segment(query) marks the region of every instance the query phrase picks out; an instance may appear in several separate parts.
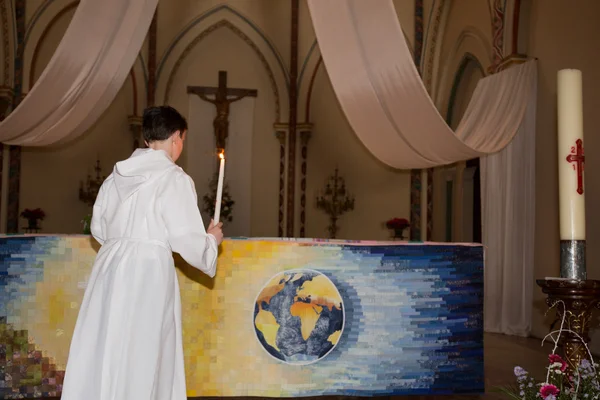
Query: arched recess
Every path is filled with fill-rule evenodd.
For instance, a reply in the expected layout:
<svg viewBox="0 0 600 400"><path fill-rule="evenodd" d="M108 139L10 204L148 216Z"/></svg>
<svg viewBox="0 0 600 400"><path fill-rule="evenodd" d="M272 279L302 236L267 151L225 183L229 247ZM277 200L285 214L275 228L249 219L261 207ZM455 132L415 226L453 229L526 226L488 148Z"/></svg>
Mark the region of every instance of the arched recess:
<svg viewBox="0 0 600 400"><path fill-rule="evenodd" d="M469 102L478 81L485 76L485 70L477 58L472 53L465 53L458 69L455 74L451 91L448 103L448 108L446 114L446 121L449 126L455 129L463 115Z"/></svg>
<svg viewBox="0 0 600 400"><path fill-rule="evenodd" d="M38 57L41 49L48 34L58 22L66 15L76 9L79 4L79 0L67 2L60 0L46 0L36 11L32 17L26 31L25 40L25 45L23 87L30 91L35 83L35 78L36 72L40 72L38 64ZM146 93L147 74L145 66L141 57L138 57L135 64L130 72L129 79L125 84L132 85L132 99L130 112L135 115L140 113L143 108L143 102L138 101L139 93ZM62 8L56 7L62 3Z"/></svg>
<svg viewBox="0 0 600 400"><path fill-rule="evenodd" d="M288 76L281 57L274 46L258 28L251 21L229 6L223 5L206 12L196 18L178 34L172 43L168 46L157 67L157 98L168 104L175 76L186 58L200 42L212 33L220 29L228 29L245 42L254 52L267 72L275 100L275 122L287 122L289 108L288 93Z"/></svg>
<svg viewBox="0 0 600 400"><path fill-rule="evenodd" d="M0 66L0 86L9 87L13 87L14 65L15 46L14 25L14 14L12 11L12 5L11 0L0 0L0 22L1 26L0 35L0 62L2 63Z"/></svg>
<svg viewBox="0 0 600 400"><path fill-rule="evenodd" d="M483 34L473 27L466 27L460 34L457 41L445 60L440 64L445 66L442 68L438 91L432 97L438 110L443 111L448 109L450 96L455 79L455 74L459 69L464 60L465 54L469 54L476 59L486 72L487 68L493 63L493 57L491 45Z"/></svg>
<svg viewBox="0 0 600 400"><path fill-rule="evenodd" d="M318 71L323 65L323 59L316 39L315 39L302 63L298 77L298 92L299 96L298 101L298 116L299 120L307 123L310 122L310 106L314 83ZM402 30L411 54L414 58L414 47L410 42L404 30Z"/></svg>

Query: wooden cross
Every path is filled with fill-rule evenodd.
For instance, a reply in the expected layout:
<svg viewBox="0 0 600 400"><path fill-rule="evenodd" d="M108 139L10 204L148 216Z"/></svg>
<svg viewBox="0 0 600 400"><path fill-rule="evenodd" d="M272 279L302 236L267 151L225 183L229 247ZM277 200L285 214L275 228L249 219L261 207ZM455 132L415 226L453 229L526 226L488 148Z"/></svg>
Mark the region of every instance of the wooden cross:
<svg viewBox="0 0 600 400"><path fill-rule="evenodd" d="M567 162L574 163L573 168L577 173L577 193L581 195L584 193L583 184L583 175L585 159L583 145L581 139L576 139L576 146L571 147L571 153L566 158Z"/></svg>
<svg viewBox="0 0 600 400"><path fill-rule="evenodd" d="M250 89L230 88L227 87L227 71L219 71L218 78L218 87L190 86L187 87L187 93L197 95L203 100L211 103L215 105L217 109L217 114L213 122L214 131L216 140L216 146L219 152L225 149L226 140L228 136L229 112L229 108L230 104L243 98L248 97L257 97L257 90ZM206 96L214 96L214 98L210 98Z"/></svg>

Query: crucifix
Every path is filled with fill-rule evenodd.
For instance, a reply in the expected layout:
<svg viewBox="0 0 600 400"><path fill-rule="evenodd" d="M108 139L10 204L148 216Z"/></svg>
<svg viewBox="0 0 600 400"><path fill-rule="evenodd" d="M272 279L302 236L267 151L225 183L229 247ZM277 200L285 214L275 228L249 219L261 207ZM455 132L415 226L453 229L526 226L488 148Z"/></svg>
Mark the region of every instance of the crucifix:
<svg viewBox="0 0 600 400"><path fill-rule="evenodd" d="M571 147L571 153L566 158L567 162L574 163L573 168L577 174L577 193L581 195L584 191L583 186L583 175L585 159L582 140L577 138L576 142L576 146Z"/></svg>
<svg viewBox="0 0 600 400"><path fill-rule="evenodd" d="M230 88L227 87L227 71L219 71L218 78L218 87L188 86L187 91L188 94L194 94L198 96L203 100L211 103L215 105L217 110L217 114L213 122L214 132L218 151L224 151L228 135L229 115L230 104L246 97L257 97L257 90L250 89ZM212 98L207 96L215 96Z"/></svg>

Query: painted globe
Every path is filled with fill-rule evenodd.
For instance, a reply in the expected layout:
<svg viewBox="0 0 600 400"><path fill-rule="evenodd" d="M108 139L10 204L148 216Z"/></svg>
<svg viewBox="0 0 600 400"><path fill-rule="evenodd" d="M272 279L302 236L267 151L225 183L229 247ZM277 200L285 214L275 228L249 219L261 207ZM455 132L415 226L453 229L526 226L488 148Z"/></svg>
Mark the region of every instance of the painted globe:
<svg viewBox="0 0 600 400"><path fill-rule="evenodd" d="M304 269L285 271L277 274L267 282L258 295L255 303L253 320L257 339L269 355L288 364L305 365L319 361L334 349L343 333L344 323L344 313L343 300L337 288L327 276L317 271Z"/></svg>

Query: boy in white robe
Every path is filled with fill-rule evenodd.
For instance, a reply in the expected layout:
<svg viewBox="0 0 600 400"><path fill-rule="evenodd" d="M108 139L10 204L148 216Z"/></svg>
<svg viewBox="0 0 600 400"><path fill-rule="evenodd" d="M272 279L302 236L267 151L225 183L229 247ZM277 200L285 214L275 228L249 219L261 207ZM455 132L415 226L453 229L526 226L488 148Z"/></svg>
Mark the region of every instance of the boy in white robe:
<svg viewBox="0 0 600 400"><path fill-rule="evenodd" d="M192 179L174 163L181 154L187 129L186 120L171 107L153 107L145 110L143 118L143 133L148 149L137 149L129 159L117 163L112 173L102 185L94 206L91 228L93 236L102 245L89 278L73 336L63 389L62 400L186 400L186 395L182 335L180 294L172 253L177 252L190 264L211 276L215 276L218 247L223 238L220 224L214 226L212 222L206 232L197 205L197 196Z"/></svg>

